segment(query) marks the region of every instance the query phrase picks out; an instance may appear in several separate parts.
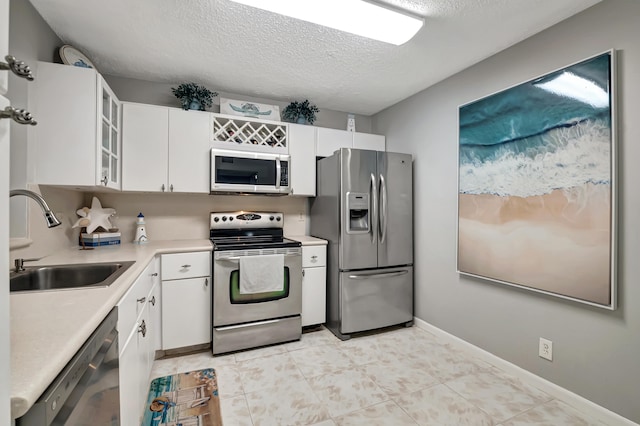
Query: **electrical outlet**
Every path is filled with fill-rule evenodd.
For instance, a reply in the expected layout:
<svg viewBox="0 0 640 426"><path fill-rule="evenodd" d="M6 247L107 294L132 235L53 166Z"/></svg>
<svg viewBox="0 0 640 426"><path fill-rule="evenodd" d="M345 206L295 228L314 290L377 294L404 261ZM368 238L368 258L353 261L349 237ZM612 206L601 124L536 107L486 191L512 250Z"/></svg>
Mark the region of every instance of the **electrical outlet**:
<svg viewBox="0 0 640 426"><path fill-rule="evenodd" d="M542 338L540 338L539 345L539 356L546 359L550 361L552 361L553 356L552 353L552 341Z"/></svg>

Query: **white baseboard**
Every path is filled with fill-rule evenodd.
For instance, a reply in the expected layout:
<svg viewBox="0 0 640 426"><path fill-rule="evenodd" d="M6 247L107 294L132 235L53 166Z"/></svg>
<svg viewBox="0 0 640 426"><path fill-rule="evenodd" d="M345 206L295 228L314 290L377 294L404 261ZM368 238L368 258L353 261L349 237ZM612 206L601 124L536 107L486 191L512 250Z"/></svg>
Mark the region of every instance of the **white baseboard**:
<svg viewBox="0 0 640 426"><path fill-rule="evenodd" d="M414 316L414 322L417 327L429 332L457 346L461 349L486 362L529 383L557 399L561 400L589 417L600 421L608 425L633 426L639 426L638 424L607 409L589 400L528 371L472 344L457 337L439 328Z"/></svg>

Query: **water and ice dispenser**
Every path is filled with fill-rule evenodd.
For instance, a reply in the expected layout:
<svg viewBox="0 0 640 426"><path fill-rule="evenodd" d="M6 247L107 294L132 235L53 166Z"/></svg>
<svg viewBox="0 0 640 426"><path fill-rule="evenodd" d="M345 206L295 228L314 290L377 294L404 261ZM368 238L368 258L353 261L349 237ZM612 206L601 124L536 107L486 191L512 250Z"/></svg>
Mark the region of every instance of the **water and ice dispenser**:
<svg viewBox="0 0 640 426"><path fill-rule="evenodd" d="M347 223L347 234L364 234L369 233L371 224L370 209L370 201L368 193L357 193L347 192L347 211L349 216Z"/></svg>

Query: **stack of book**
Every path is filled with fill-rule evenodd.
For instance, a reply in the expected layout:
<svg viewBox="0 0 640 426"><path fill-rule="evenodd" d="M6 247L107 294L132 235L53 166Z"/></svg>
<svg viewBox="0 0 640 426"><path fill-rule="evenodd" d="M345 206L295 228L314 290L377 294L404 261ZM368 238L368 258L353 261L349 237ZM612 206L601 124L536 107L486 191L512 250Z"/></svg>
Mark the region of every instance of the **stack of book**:
<svg viewBox="0 0 640 426"><path fill-rule="evenodd" d="M89 247L94 247L112 245L117 245L121 243L121 232L95 232L90 234L84 233L81 234L81 240L80 244Z"/></svg>

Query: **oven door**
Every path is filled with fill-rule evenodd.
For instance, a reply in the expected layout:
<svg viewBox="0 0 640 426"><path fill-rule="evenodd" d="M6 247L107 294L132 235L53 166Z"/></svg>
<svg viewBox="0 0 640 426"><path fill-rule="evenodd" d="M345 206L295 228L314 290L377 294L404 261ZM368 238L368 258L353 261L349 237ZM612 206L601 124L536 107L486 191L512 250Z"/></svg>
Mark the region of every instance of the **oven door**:
<svg viewBox="0 0 640 426"><path fill-rule="evenodd" d="M234 151L211 149L211 193L218 193L238 192L243 193L271 193L284 195L290 193L289 178L289 169L290 159L288 155Z"/></svg>
<svg viewBox="0 0 640 426"><path fill-rule="evenodd" d="M214 251L213 270L213 288L214 292L213 303L213 323L214 327L252 322L297 315L301 315L302 303L302 260L300 247L288 248L258 249L224 251ZM240 269L239 265L241 256L257 256L267 254L284 254L284 285L282 291L262 293L244 294L239 292L240 278Z"/></svg>

